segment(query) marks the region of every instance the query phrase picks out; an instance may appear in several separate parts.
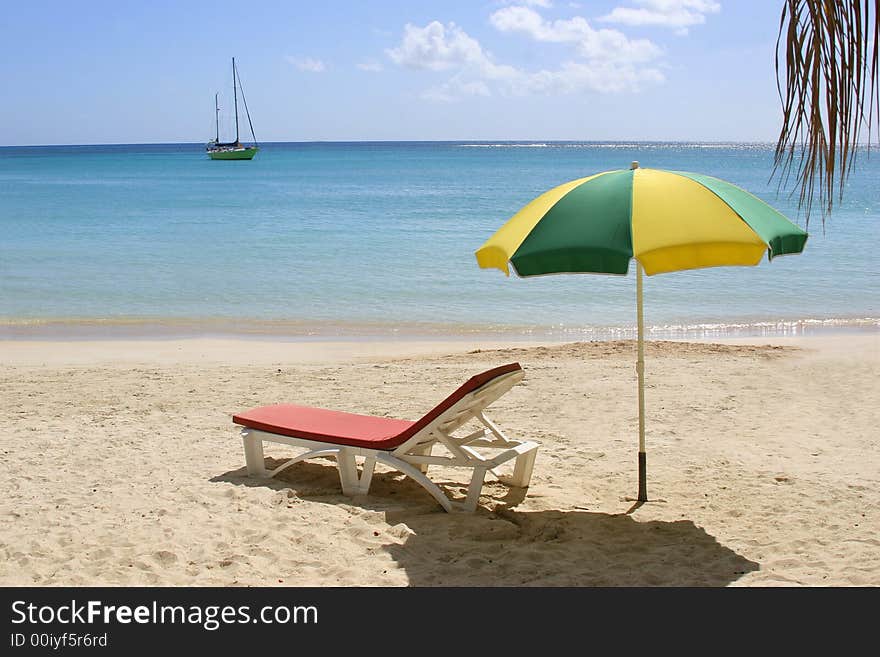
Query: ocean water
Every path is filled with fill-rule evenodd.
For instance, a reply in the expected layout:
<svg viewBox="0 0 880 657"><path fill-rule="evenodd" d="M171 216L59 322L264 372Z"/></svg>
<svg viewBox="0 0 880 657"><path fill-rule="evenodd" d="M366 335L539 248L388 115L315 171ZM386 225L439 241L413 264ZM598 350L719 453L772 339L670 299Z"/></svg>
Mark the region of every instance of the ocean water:
<svg viewBox="0 0 880 657"><path fill-rule="evenodd" d="M478 267L472 253L510 216L538 194L566 181L640 161L642 166L706 173L743 186L804 226L794 200L776 193L770 145L743 144L575 143L269 143L249 162L217 162L207 159L200 144L0 148L0 337L156 334L269 334L287 336L471 335L477 333L595 338L631 335L635 324L635 265L628 276L574 275L521 279ZM823 226L818 214L811 219L806 251L752 267L722 268L665 274L645 279L645 319L653 336L766 335L880 327L878 239L880 235L880 155L861 155L841 202Z"/></svg>

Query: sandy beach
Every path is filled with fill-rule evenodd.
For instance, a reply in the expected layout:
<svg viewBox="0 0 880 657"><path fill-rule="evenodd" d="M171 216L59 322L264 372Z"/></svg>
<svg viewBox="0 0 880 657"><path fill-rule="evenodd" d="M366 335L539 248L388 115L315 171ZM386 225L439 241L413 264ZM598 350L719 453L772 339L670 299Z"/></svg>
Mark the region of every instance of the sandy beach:
<svg viewBox="0 0 880 657"><path fill-rule="evenodd" d="M0 341L0 447L3 451L0 505L0 585L294 585L393 586L474 585L880 586L880 402L880 337L875 333L806 338L751 339L719 343L650 342L647 349L648 504L635 508L637 416L633 341L572 343L374 342L277 342L252 340ZM492 406L489 414L508 434L541 442L530 489L510 489L488 476L476 514L445 513L424 490L398 474L379 467L369 497L343 497L334 463L320 460L297 464L273 480L248 479L233 413L258 405L287 402L415 420L472 374L516 360L525 368L526 380ZM441 468L431 473L453 497L462 498L467 474ZM276 464L288 453L281 446L267 446L266 458Z"/></svg>

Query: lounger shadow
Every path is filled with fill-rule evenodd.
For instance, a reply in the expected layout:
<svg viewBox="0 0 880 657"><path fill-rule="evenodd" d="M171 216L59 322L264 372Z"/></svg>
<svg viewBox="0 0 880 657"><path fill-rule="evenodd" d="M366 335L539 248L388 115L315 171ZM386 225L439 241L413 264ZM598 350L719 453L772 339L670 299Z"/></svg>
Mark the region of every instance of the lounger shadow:
<svg viewBox="0 0 880 657"><path fill-rule="evenodd" d="M427 475L429 465L439 465L472 469L472 473L463 507L467 512L476 510L486 471L493 471L515 458L512 477L498 477L506 484L517 487L528 487L538 447L536 442L509 439L485 414L485 409L523 379L524 371L516 362L475 375L416 422L287 404L258 407L233 416L233 422L241 427L248 475L252 477L273 477L296 462L317 457L335 457L344 494L352 496L368 494L376 462L381 463L407 475L429 492L447 512L453 510L453 503ZM273 470L266 470L263 449L264 441L305 448L305 452L288 460ZM454 434L473 419L484 426L474 432L458 436ZM441 453L434 453L435 446L445 448ZM357 458L363 459L359 473Z"/></svg>

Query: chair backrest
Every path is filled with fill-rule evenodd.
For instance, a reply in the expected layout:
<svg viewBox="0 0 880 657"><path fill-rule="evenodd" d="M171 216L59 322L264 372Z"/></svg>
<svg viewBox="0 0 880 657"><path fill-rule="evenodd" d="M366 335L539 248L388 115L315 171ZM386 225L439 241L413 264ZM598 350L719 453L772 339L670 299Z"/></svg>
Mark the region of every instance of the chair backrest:
<svg viewBox="0 0 880 657"><path fill-rule="evenodd" d="M446 432L454 431L499 398L523 379L524 373L519 363L515 362L483 372L472 377L415 423L396 437L394 442L399 446L439 419L439 426Z"/></svg>

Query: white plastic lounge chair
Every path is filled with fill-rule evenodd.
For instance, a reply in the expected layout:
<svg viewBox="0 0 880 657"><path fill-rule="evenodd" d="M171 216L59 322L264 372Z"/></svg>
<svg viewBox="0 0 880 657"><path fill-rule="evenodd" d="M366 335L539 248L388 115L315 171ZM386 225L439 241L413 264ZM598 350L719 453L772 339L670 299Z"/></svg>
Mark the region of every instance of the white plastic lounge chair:
<svg viewBox="0 0 880 657"><path fill-rule="evenodd" d="M241 426L248 475L254 477L272 477L288 467L305 459L330 456L335 457L344 494L351 496L368 493L375 465L380 462L409 476L429 492L447 512L453 510L453 504L440 488L425 476L430 465L472 468L473 472L463 509L475 511L486 473L515 458L513 475L503 481L512 486L525 487L529 485L538 446L535 442L508 439L483 411L525 377L519 363L512 363L476 375L416 422L347 413L318 408L284 404L255 408L233 416L233 422ZM263 440L305 448L306 452L288 460L270 472L264 465ZM455 436L454 432L471 420L481 423L483 428L463 436ZM480 454L476 448L490 448L495 455ZM439 445L445 448L445 453L432 454L434 447ZM363 457L363 464L358 474L357 457Z"/></svg>

